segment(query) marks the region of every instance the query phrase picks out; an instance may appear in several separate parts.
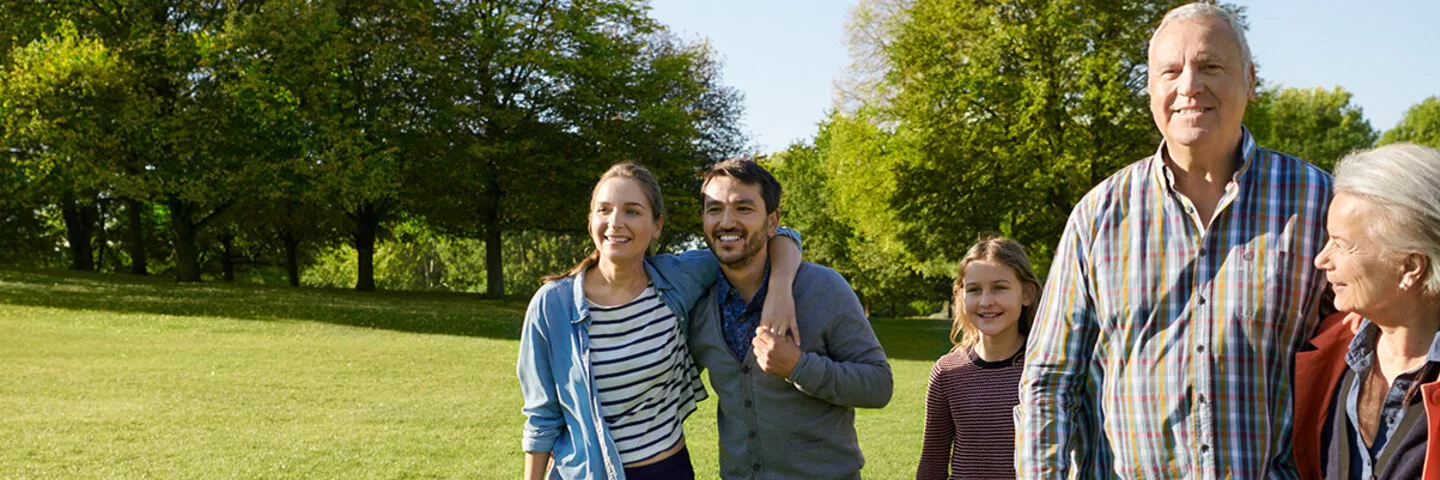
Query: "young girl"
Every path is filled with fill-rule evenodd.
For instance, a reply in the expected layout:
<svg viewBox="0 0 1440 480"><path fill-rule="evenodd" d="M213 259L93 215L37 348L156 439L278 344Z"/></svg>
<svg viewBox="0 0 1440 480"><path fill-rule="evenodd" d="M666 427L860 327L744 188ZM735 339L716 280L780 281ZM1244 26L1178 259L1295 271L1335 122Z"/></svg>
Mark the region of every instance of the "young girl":
<svg viewBox="0 0 1440 480"><path fill-rule="evenodd" d="M1001 237L983 238L971 247L959 265L958 277L954 284L954 318L950 338L955 347L937 361L932 370L927 394L924 442L916 479L995 479L1015 477L1013 450L1014 434L1012 410L1018 403L1018 384L1021 374L1026 338L1033 320L1041 286L1029 263L1023 247L1015 241Z"/></svg>
<svg viewBox="0 0 1440 480"><path fill-rule="evenodd" d="M532 299L525 317L517 366L527 419L521 439L526 458L524 478L533 480L544 478L633 480L694 478L683 435L681 424L706 394L686 346L688 311L716 280L719 263L708 249L676 255L648 255L662 229L664 210L659 184L646 168L627 162L610 167L593 189L587 226L596 251L566 274L551 277ZM778 328L793 327L794 308L791 287L800 263L797 233L781 228L794 242L777 237L771 239L771 289L763 309L761 324Z"/></svg>

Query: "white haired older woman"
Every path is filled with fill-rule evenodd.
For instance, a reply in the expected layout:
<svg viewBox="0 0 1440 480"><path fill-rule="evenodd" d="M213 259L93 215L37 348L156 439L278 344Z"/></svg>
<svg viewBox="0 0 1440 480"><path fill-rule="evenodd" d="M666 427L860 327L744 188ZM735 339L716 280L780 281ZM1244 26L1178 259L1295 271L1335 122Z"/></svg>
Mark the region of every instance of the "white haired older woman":
<svg viewBox="0 0 1440 480"><path fill-rule="evenodd" d="M1328 213L1329 241L1314 262L1325 273L1335 292L1335 306L1342 312L1325 320L1310 349L1296 354L1295 457L1302 478L1351 478L1440 479L1440 444L1429 444L1429 436L1440 435L1440 337L1440 273L1435 266L1440 260L1440 151L1412 144L1395 144L1347 155L1336 168L1334 197Z"/></svg>

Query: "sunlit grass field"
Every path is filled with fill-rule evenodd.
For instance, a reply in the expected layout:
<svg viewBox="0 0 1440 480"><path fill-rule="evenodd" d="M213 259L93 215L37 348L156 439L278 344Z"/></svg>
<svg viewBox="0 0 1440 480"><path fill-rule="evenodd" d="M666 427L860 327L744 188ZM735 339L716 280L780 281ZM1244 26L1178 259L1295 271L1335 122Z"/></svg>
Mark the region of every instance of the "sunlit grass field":
<svg viewBox="0 0 1440 480"><path fill-rule="evenodd" d="M513 369L525 299L485 300L473 295L389 292L372 293L216 283L180 284L161 278L0 268L0 478L518 478L521 398ZM858 428L866 457L865 478L913 478L921 440L925 383L932 361L947 349L945 320L877 319L873 323L895 371L896 393L888 408L859 411ZM716 478L715 401L709 399L685 426L698 478Z"/></svg>

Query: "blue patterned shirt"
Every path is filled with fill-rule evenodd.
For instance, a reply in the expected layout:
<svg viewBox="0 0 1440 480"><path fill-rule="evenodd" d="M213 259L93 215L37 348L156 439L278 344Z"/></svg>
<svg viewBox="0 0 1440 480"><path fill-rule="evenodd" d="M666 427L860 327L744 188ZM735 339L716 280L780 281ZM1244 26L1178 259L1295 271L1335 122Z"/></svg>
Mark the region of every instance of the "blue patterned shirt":
<svg viewBox="0 0 1440 480"><path fill-rule="evenodd" d="M1372 478L1383 472L1385 465L1376 465L1383 450L1392 438L1408 408L1424 408L1422 406L1406 402L1408 393L1416 382L1423 381L1421 374L1424 364L1397 376L1384 396L1379 425L1369 449L1360 433L1359 411L1359 394L1376 361L1376 346L1381 333L1378 326L1365 319L1349 345L1345 360L1350 369L1355 373L1344 408L1346 417L1354 434L1350 441L1350 478ZM1427 363L1440 362L1440 334L1432 340L1427 356ZM1346 432L1336 432L1331 435L1342 435Z"/></svg>
<svg viewBox="0 0 1440 480"><path fill-rule="evenodd" d="M767 292L770 269L767 261L761 286L748 304L745 303L740 292L733 287L723 273L717 277L716 289L721 294L717 296L724 339L731 352L743 363L751 349L752 341L759 323L762 310Z"/></svg>
<svg viewBox="0 0 1440 480"><path fill-rule="evenodd" d="M1122 169L1089 192L1074 209L1062 234L1030 335L1017 410L1017 468L1022 478L1064 478L1072 467L1086 478L1296 478L1291 450L1293 357L1314 331L1325 290L1324 277L1311 263L1326 241L1324 222L1331 195L1331 176L1310 164L1257 146L1247 130L1243 132L1236 168L1207 225L1187 198L1177 192L1161 146L1156 154Z"/></svg>

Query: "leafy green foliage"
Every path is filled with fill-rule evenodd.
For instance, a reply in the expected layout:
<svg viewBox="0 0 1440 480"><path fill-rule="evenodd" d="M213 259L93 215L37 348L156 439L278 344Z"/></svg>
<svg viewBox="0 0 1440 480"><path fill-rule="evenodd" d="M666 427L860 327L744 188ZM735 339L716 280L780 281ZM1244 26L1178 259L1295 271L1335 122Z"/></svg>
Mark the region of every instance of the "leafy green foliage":
<svg viewBox="0 0 1440 480"><path fill-rule="evenodd" d="M504 257L498 249L503 233L534 230L580 233L593 182L609 165L624 160L640 161L665 182L668 235L698 233L697 185L692 174L699 166L737 153L744 141L738 132L738 96L719 82L719 69L706 45L680 43L647 17L644 5L621 1L596 2L493 2L460 5L449 13L471 27L455 30L457 37L443 42L447 57L462 60L447 63L447 94L455 106L437 110L443 121L437 134L445 140L412 177L423 197L414 199L419 213L448 232L481 237L487 245L487 268L492 296L505 291ZM429 175L436 170L450 172L448 176Z"/></svg>
<svg viewBox="0 0 1440 480"><path fill-rule="evenodd" d="M1328 91L1323 89L1273 88L1262 90L1250 104L1246 112L1245 124L1259 145L1305 160L1330 171L1338 160L1352 150L1372 147L1379 135L1364 118L1360 107L1351 103L1352 95L1341 87Z"/></svg>
<svg viewBox="0 0 1440 480"><path fill-rule="evenodd" d="M857 8L850 27L853 65L838 102L845 108L829 117L815 143L834 217L852 230L844 245L857 289L880 302L939 304L948 299L954 263L977 234L994 231L1026 243L1033 263L1044 271L1070 209L1085 192L1116 169L1150 154L1159 139L1152 126L1145 96L1145 48L1154 22L1177 1L1021 1L997 3L965 0L873 0Z"/></svg>
<svg viewBox="0 0 1440 480"><path fill-rule="evenodd" d="M24 196L24 205L59 205L78 268L91 268L88 238L107 233L108 215L164 209L163 222L130 214L118 239L134 269L143 273L151 240L164 237L179 280L197 281L220 246L274 244L294 273L298 259L345 234L356 248L356 288L372 289L374 244L402 219L421 218L446 233L482 239L492 293L504 293L502 237L539 231L578 233L593 180L608 164L638 159L664 179L671 213L667 235L678 238L698 231L696 168L741 151L738 94L720 83L719 68L706 44L680 42L648 16L648 6L626 0L538 2L406 2L279 0L260 2L61 1L0 6L12 37L0 41L6 102L0 111L14 179L6 188ZM93 240L103 257L110 240ZM146 227L164 228L162 235L146 235Z"/></svg>
<svg viewBox="0 0 1440 480"><path fill-rule="evenodd" d="M440 234L414 219L400 223L391 231L389 238L377 245L375 279L378 288L390 290L425 290L482 293L487 292L485 259L476 253L485 250L483 242L469 238ZM502 250L504 254L506 295L528 295L538 288L543 276L567 270L587 254L592 247L589 239L578 235L532 231L512 233L506 236ZM352 246L340 245L321 250L313 266L304 274L304 284L308 286L339 288L355 285L356 257Z"/></svg>
<svg viewBox="0 0 1440 480"><path fill-rule="evenodd" d="M1409 142L1440 149L1440 96L1430 97L1408 109L1401 122L1391 129L1385 132L1379 143L1383 145L1398 142Z"/></svg>
<svg viewBox="0 0 1440 480"><path fill-rule="evenodd" d="M898 259L908 258L902 246L894 242L881 243L875 239L885 240L884 227L895 228L893 212L870 200L885 186L854 180L874 171L865 167L863 159L874 158L886 137L872 125L833 114L831 120L821 125L814 145L794 144L784 151L762 160L786 189L782 201L782 223L803 232L806 260L833 267L848 279L871 314L899 315L928 314L929 310L913 310L912 299L933 298L937 293L926 289L933 283ZM851 181L843 183L831 181L838 175L848 175ZM856 141L846 145L835 145L835 138ZM885 177L873 177L874 182L885 182ZM836 134L842 129L853 129L845 132L853 135Z"/></svg>
<svg viewBox="0 0 1440 480"><path fill-rule="evenodd" d="M0 108L0 124L3 128L5 142L30 181L49 184L51 193L80 191L97 192L106 187L119 172L110 159L123 153L127 114L133 87L129 64L99 41L80 37L72 25L65 24L57 34L45 36L12 53L12 64L0 86L5 101Z"/></svg>
<svg viewBox="0 0 1440 480"><path fill-rule="evenodd" d="M995 230L1027 244L1034 261L1048 260L1070 208L1087 190L1116 169L1149 154L1156 140L1143 93L1146 42L1154 21L1176 1L1106 1L1020 2L917 1L888 51L893 67L887 79L900 90L884 117L895 119L893 159L882 163L896 183L894 195L886 199L903 225L893 233L911 252L924 252L932 272L953 262L976 233ZM910 262L920 268L925 262L916 259Z"/></svg>

